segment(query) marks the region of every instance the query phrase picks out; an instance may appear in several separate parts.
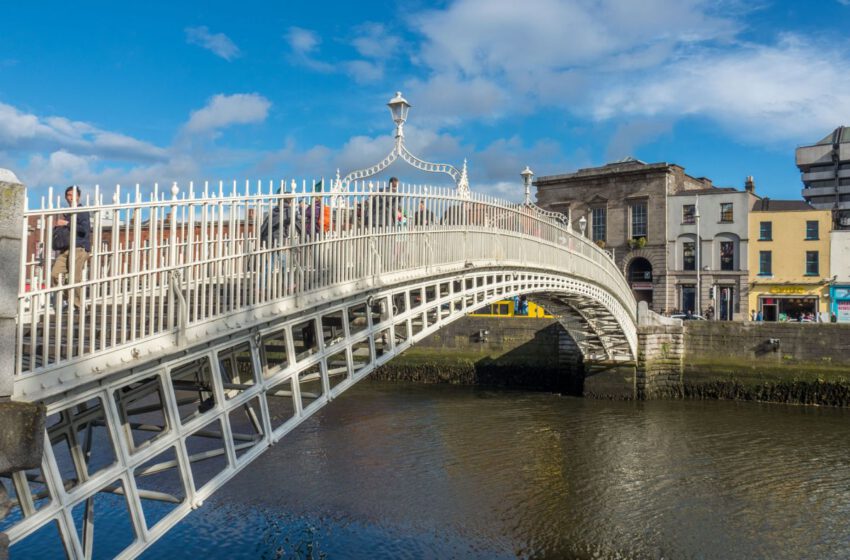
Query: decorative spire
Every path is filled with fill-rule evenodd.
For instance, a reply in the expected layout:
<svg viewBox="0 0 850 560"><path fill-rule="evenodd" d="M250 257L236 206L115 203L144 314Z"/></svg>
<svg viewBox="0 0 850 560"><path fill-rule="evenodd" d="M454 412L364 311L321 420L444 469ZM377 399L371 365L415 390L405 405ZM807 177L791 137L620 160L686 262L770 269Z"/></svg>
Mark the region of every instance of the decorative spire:
<svg viewBox="0 0 850 560"><path fill-rule="evenodd" d="M470 196L470 192L467 169L467 161L465 157L461 173L460 178L457 184L457 190L459 195L467 198Z"/></svg>

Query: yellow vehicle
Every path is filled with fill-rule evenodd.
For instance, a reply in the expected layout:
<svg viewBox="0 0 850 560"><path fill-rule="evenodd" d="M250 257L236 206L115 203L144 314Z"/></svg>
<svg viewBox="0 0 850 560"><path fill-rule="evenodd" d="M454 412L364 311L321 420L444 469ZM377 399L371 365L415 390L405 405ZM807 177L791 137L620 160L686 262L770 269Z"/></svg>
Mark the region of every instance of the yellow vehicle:
<svg viewBox="0 0 850 560"><path fill-rule="evenodd" d="M468 315L477 317L512 318L545 318L550 319L554 317L551 314L547 313L543 307L530 301L526 301L527 309L527 314L521 314L516 312L517 302L511 299L497 301L495 303L479 308Z"/></svg>

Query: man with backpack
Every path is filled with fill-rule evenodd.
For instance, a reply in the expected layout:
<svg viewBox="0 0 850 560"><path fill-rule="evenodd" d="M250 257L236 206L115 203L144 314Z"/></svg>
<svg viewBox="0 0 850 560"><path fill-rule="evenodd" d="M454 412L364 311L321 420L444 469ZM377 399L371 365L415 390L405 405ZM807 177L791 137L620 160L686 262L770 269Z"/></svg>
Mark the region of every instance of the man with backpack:
<svg viewBox="0 0 850 560"><path fill-rule="evenodd" d="M61 277L65 278L64 284L73 284L81 281L84 267L91 255L91 224L90 213L86 211L74 213L76 217L75 231L71 231L72 213L67 213L60 216L55 220L52 233L52 248L60 252L51 268L51 279L54 285L58 285ZM65 198L70 208L77 208L81 207L80 199L81 191L77 185L71 185L65 191ZM82 304L82 289L77 287L74 291L73 303L76 308L80 308ZM73 260L73 270L70 268ZM71 253L73 248L73 259Z"/></svg>

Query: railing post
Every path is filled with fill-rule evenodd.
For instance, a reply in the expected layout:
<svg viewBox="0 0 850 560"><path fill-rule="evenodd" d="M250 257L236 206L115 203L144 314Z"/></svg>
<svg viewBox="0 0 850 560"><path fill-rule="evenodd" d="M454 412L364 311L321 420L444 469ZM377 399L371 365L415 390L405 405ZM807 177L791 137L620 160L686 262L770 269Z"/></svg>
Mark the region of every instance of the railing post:
<svg viewBox="0 0 850 560"><path fill-rule="evenodd" d="M25 230L24 215L26 195L25 188L11 171L0 168L0 262L5 263L0 269L0 475L35 467L41 463L43 444L45 409L41 404L12 402L14 384L15 366L21 342L16 334L16 318L18 311L18 295L22 288L22 257L25 253ZM8 539L5 533L0 533L0 557L7 557ZM3 505L6 501L6 488L0 484L0 519L5 517Z"/></svg>

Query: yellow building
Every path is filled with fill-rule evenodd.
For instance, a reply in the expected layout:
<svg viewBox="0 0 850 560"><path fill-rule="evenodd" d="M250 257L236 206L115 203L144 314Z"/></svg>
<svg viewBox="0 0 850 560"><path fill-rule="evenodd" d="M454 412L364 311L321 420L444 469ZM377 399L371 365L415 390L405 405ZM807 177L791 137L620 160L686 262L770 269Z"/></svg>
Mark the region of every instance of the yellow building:
<svg viewBox="0 0 850 560"><path fill-rule="evenodd" d="M815 209L803 201L772 200L766 198L756 201L749 215L749 308L761 313L764 321L805 320L817 320L819 316L824 317L828 311L831 211Z"/></svg>

